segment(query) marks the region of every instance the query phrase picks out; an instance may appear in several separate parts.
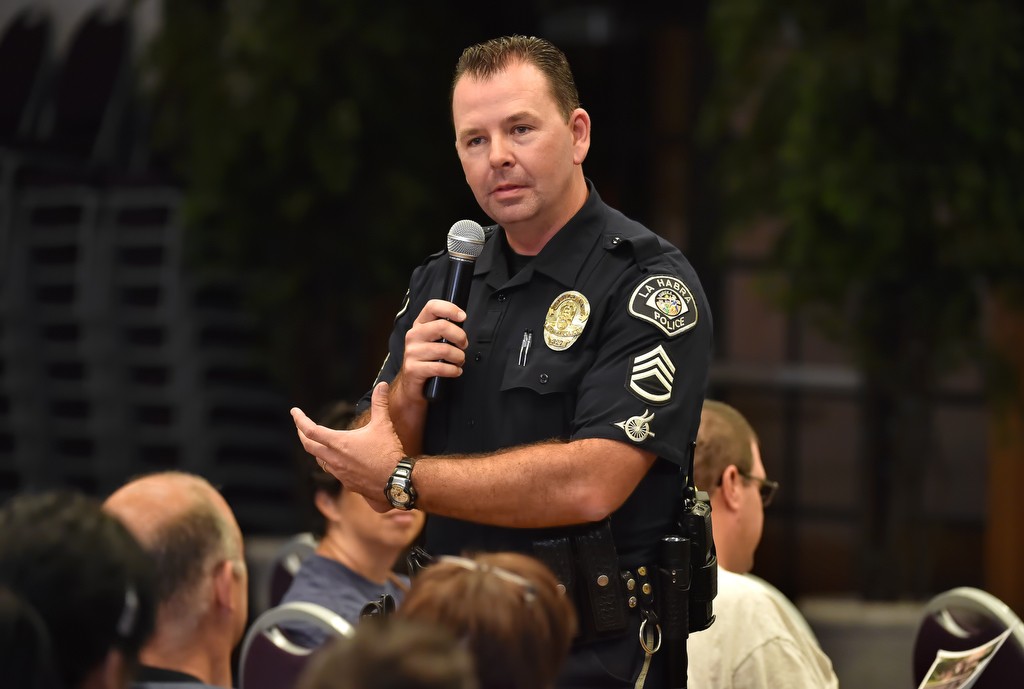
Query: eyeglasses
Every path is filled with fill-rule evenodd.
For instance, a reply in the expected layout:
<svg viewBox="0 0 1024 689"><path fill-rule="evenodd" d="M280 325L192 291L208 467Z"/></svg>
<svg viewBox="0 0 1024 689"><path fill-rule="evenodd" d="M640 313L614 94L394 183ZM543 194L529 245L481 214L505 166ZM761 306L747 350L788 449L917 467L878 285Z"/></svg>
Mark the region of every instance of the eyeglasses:
<svg viewBox="0 0 1024 689"><path fill-rule="evenodd" d="M780 486L779 482L762 477L754 476L743 472L739 472L744 479L759 482L758 490L761 497L763 506L766 507L772 503L774 497Z"/></svg>
<svg viewBox="0 0 1024 689"><path fill-rule="evenodd" d="M520 575L500 567L480 563L469 558L454 556L440 556L435 561L439 563L449 563L471 571L477 571L494 575L504 581L522 588L524 602L529 605L536 599L536 589L531 581Z"/></svg>

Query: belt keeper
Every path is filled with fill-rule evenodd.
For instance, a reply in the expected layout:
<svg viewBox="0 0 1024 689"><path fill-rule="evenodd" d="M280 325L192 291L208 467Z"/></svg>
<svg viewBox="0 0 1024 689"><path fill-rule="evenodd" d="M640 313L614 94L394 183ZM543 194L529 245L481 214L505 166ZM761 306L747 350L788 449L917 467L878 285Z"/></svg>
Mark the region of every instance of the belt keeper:
<svg viewBox="0 0 1024 689"><path fill-rule="evenodd" d="M637 594L639 606L644 612L654 612L654 594L651 582L649 569L644 566L638 566L636 574L637 586Z"/></svg>
<svg viewBox="0 0 1024 689"><path fill-rule="evenodd" d="M632 610L639 610L645 617L654 616L653 622L657 623L657 617L655 612L654 591L649 568L639 565L635 573L631 570L624 570L619 573L627 596L627 605Z"/></svg>
<svg viewBox="0 0 1024 689"><path fill-rule="evenodd" d="M636 579L631 571L625 570L620 573L625 589L627 593L627 604L630 609L635 609L639 602L637 596L637 586Z"/></svg>

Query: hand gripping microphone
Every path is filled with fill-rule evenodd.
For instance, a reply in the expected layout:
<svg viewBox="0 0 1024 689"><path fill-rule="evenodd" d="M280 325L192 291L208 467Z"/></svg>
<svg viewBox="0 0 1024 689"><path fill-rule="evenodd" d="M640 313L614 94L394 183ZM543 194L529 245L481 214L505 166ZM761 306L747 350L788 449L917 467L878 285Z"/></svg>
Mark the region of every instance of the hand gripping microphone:
<svg viewBox="0 0 1024 689"><path fill-rule="evenodd" d="M442 298L465 310L467 304L475 261L483 251L485 236L482 226L478 223L471 220L460 220L451 227L447 236L447 245L449 264L446 281ZM434 401L440 398L443 378L435 376L429 379L425 385L424 396L429 401Z"/></svg>

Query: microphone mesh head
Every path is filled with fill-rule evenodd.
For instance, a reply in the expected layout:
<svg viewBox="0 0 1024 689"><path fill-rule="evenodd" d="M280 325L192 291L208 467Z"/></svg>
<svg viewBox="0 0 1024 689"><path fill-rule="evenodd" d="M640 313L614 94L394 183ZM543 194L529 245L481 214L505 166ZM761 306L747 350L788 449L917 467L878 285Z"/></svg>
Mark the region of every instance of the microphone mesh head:
<svg viewBox="0 0 1024 689"><path fill-rule="evenodd" d="M485 234L481 224L471 220L460 220L451 227L447 236L447 248L449 253L459 258L475 261L483 251L485 240Z"/></svg>

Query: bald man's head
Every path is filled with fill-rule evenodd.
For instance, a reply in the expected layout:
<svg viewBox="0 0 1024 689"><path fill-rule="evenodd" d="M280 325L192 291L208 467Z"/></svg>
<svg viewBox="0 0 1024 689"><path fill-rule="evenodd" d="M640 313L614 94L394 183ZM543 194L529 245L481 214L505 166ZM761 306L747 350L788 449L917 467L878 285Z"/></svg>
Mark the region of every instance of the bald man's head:
<svg viewBox="0 0 1024 689"><path fill-rule="evenodd" d="M122 521L155 560L158 575L157 588L161 622L166 618L186 629L192 627L205 612L209 595L205 589L209 584L206 574L220 562L230 561L244 568L242 534L233 513L221 494L202 477L181 472L162 472L141 477L131 481L112 494L104 503L104 509Z"/></svg>
<svg viewBox="0 0 1024 689"><path fill-rule="evenodd" d="M183 472L161 472L147 475L134 479L113 493L104 503L104 509L120 518L143 544L150 542L168 522L173 522L189 511L214 509L232 527L237 527L233 513L220 493L205 478Z"/></svg>

